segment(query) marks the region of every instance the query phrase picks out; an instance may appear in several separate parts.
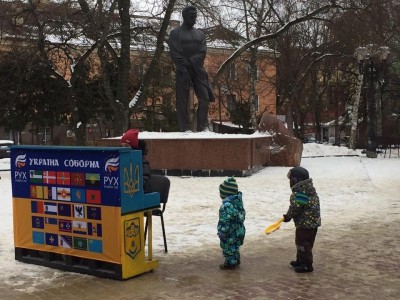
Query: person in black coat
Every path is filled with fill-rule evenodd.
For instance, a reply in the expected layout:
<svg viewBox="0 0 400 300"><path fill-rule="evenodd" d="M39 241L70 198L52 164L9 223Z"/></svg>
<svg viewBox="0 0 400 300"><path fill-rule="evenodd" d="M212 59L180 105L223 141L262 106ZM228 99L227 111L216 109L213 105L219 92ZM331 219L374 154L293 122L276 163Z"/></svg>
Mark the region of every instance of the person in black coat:
<svg viewBox="0 0 400 300"><path fill-rule="evenodd" d="M143 140L138 140L139 131L136 129L129 129L122 137L120 142L121 146L126 147L130 147L135 150L141 150L142 152L143 183L143 187L144 193L149 193L156 192L160 193L160 203L166 203L168 200L170 185L170 180L166 177L161 175L153 174L151 169L150 164L146 157L148 152L147 143Z"/></svg>

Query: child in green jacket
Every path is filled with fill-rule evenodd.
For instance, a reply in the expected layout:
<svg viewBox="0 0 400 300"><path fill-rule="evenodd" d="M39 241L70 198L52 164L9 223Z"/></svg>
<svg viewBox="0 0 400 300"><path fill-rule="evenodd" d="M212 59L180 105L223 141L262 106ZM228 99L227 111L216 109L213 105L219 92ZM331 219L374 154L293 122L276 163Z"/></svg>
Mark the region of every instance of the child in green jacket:
<svg viewBox="0 0 400 300"><path fill-rule="evenodd" d="M222 204L219 210L219 220L217 228L220 241L220 246L222 250L225 262L219 266L223 270L232 270L237 268L240 264L240 255L239 248L243 243L246 231L244 224L246 211L243 206L242 197L242 193L238 190L238 186L235 179L233 177L229 177L219 186L220 196L222 200Z"/></svg>

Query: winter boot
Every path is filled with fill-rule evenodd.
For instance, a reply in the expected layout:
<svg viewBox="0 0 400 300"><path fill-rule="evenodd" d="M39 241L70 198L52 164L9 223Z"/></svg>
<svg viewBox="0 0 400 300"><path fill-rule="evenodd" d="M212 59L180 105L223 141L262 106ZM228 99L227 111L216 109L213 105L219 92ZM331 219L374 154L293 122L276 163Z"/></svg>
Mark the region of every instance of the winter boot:
<svg viewBox="0 0 400 300"><path fill-rule="evenodd" d="M290 265L295 268L296 267L302 266L301 265L301 263L299 261L295 260L293 261L292 262L291 260Z"/></svg>
<svg viewBox="0 0 400 300"><path fill-rule="evenodd" d="M301 266L294 267L295 272L300 273L302 273L313 272L313 268L312 266L300 265Z"/></svg>
<svg viewBox="0 0 400 300"><path fill-rule="evenodd" d="M240 266L237 264L231 265L227 264L223 263L225 264L220 264L219 266L221 270L233 270L238 268Z"/></svg>

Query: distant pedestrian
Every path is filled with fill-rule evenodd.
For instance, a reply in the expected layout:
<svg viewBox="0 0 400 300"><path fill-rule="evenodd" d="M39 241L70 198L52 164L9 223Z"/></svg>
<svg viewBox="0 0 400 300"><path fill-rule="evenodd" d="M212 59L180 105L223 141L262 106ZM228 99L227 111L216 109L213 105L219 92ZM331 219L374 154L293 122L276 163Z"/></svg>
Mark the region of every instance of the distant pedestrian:
<svg viewBox="0 0 400 300"><path fill-rule="evenodd" d="M222 204L219 210L219 220L217 228L220 241L220 245L225 261L220 267L223 270L232 270L237 268L241 264L239 248L243 244L246 230L244 224L246 211L245 211L242 200L242 194L239 190L235 178L229 177L219 186L220 196L222 200Z"/></svg>
<svg viewBox="0 0 400 300"><path fill-rule="evenodd" d="M297 250L297 255L296 260L290 262L290 264L297 273L313 272L313 255L312 251L318 228L321 224L320 208L319 197L313 185L313 181L309 177L309 173L305 168L299 167L295 167L288 172L287 176L290 181L290 186L292 190L292 193L290 197L290 205L287 213L283 215L284 219L284 222L290 222L292 218L296 227L295 238L295 242Z"/></svg>

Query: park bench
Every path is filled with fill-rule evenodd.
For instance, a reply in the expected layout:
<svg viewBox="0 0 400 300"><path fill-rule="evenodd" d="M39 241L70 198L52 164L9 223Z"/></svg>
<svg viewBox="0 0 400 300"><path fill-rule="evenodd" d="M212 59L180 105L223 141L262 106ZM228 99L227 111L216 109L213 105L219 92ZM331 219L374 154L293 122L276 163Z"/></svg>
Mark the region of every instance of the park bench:
<svg viewBox="0 0 400 300"><path fill-rule="evenodd" d="M381 152L385 158L387 154L388 151L389 153L389 158L391 157L392 151L397 149L397 157L399 157L400 151L400 138L398 137L394 137L381 136L377 137L377 152L378 150L380 154Z"/></svg>

